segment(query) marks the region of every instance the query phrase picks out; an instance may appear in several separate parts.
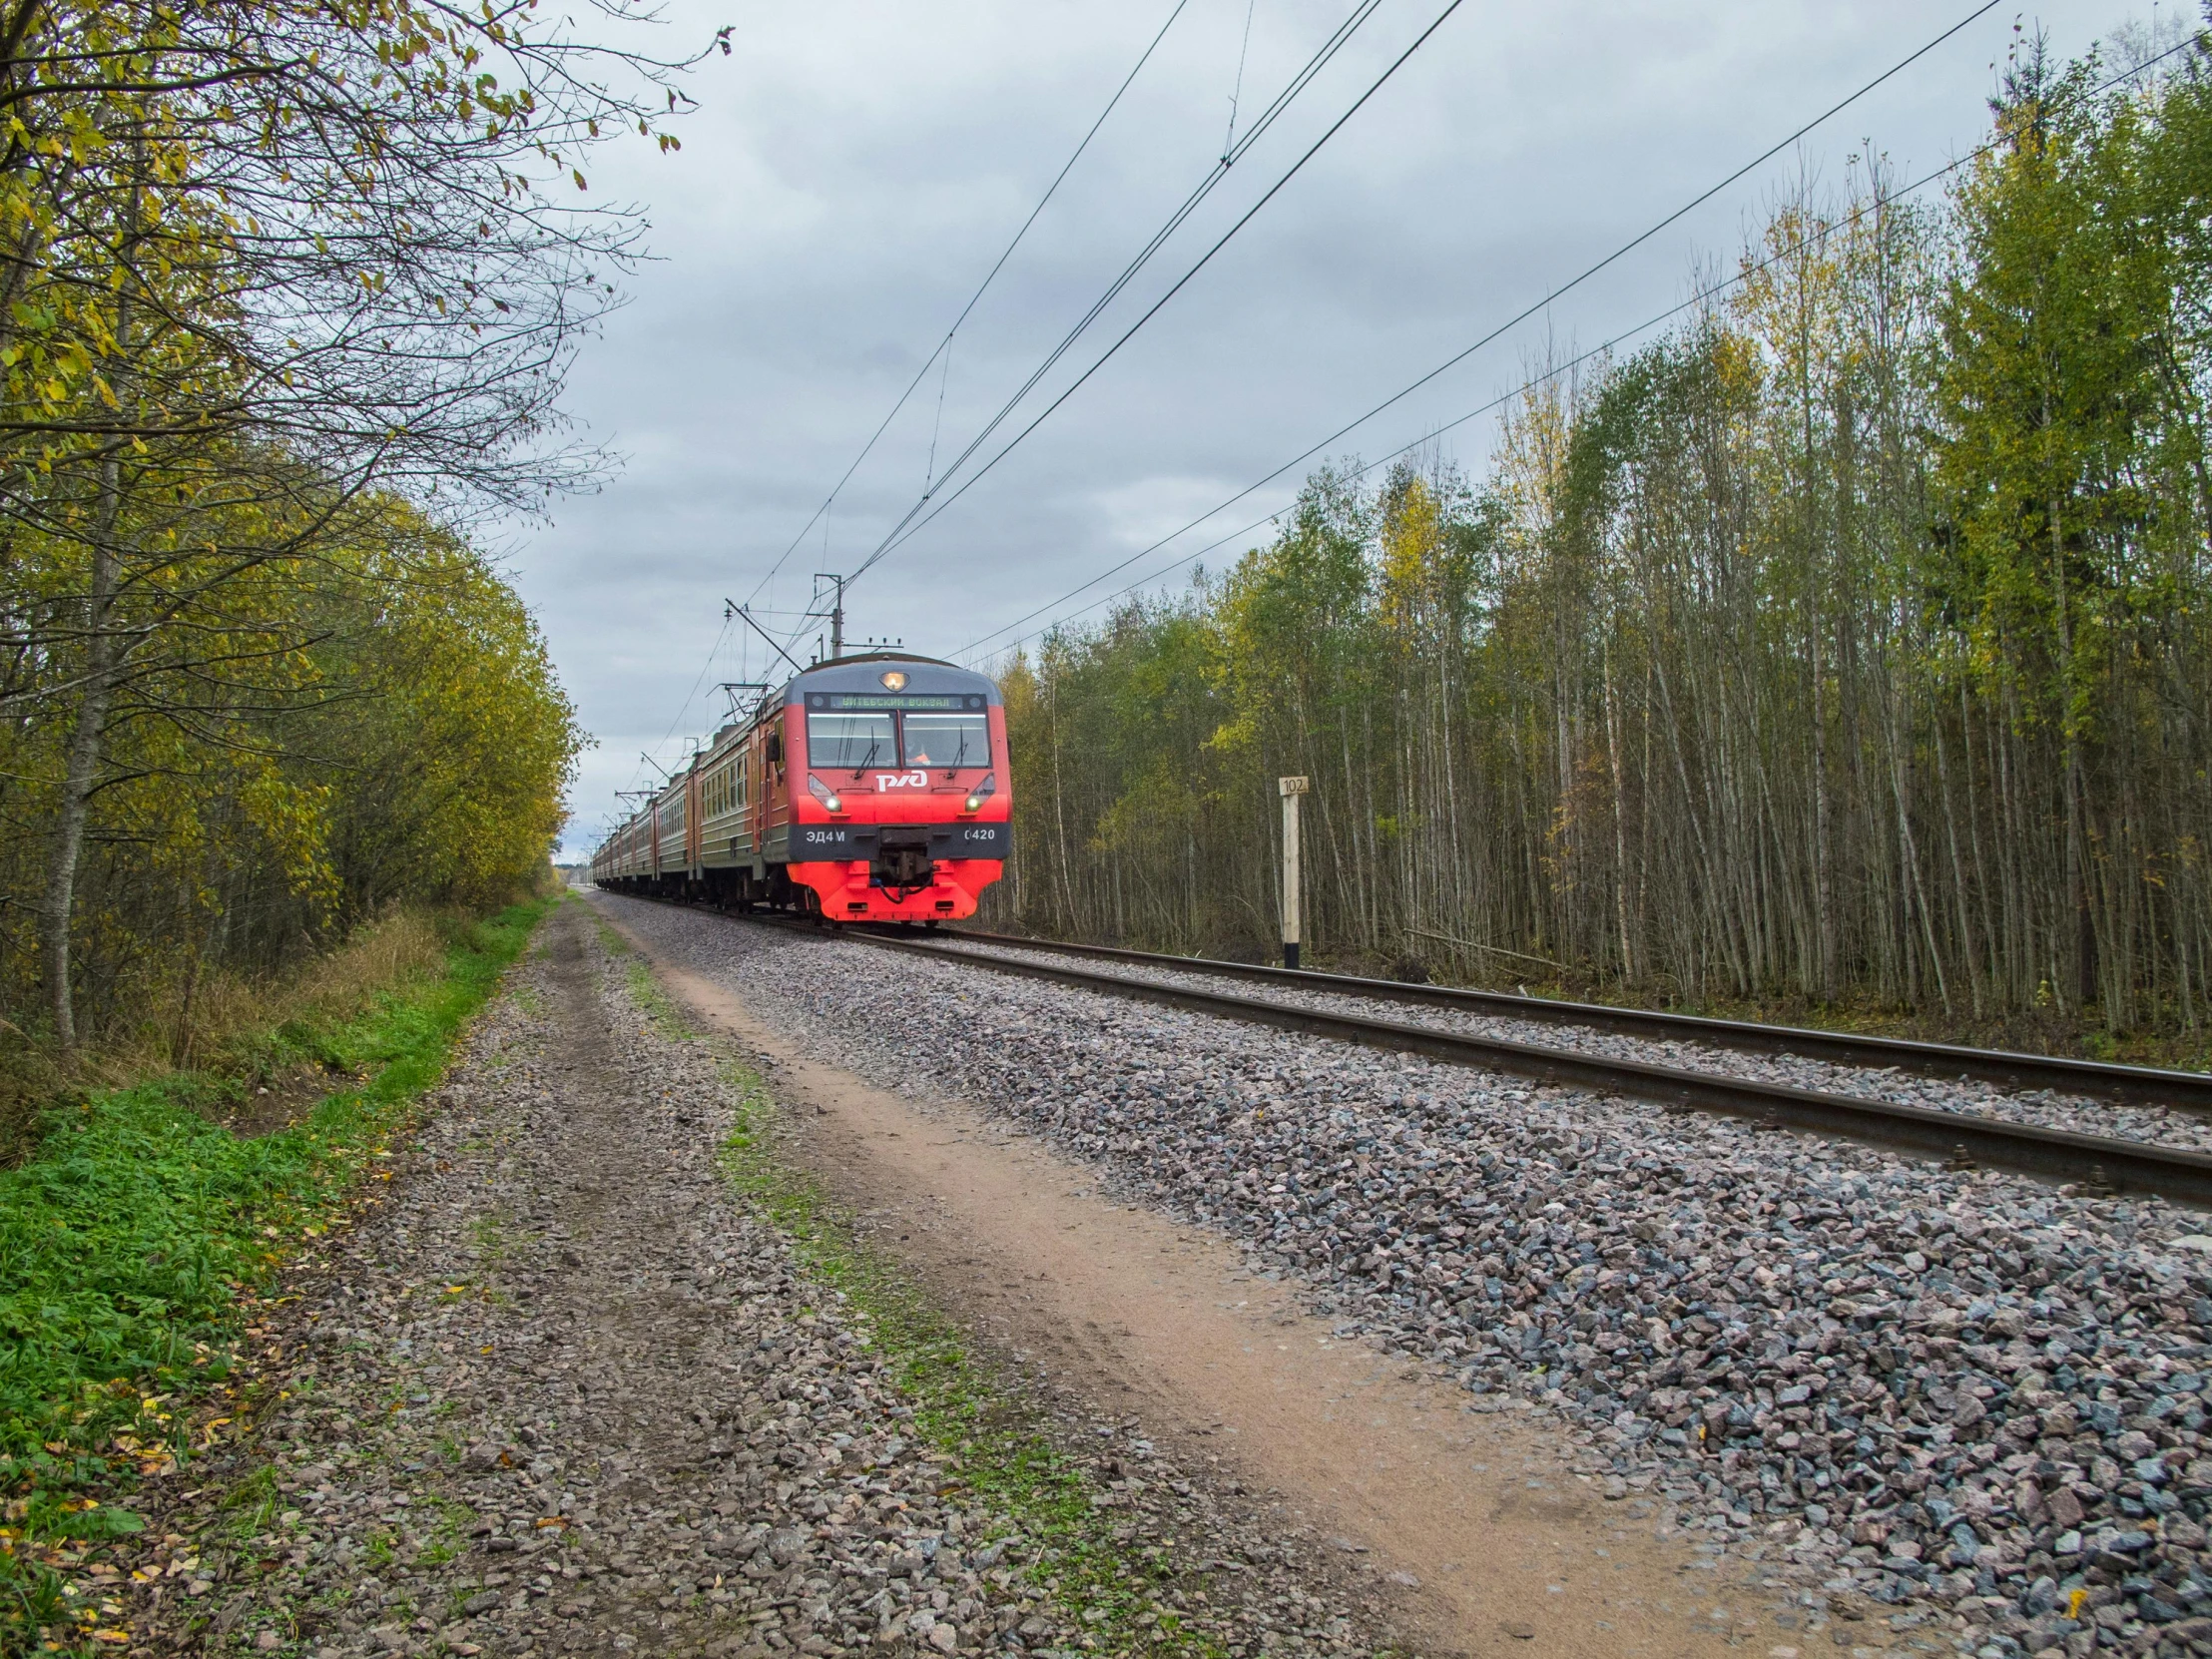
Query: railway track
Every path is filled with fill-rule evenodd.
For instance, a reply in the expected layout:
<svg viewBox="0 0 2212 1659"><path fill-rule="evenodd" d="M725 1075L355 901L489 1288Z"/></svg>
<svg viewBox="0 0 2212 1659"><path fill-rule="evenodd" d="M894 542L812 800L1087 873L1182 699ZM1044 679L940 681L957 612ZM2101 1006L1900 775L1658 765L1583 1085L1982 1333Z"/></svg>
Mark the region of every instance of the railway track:
<svg viewBox="0 0 2212 1659"><path fill-rule="evenodd" d="M710 984L755 998L761 1022L894 1094L947 1079L985 1113L1095 1170L1104 1193L1223 1237L1354 1335L1459 1376L1477 1411L1523 1402L1582 1428L1606 1496L1661 1495L1713 1535L1753 1540L1806 1585L1868 1597L1864 1612L1986 1609L2039 1652L2056 1623L2042 1578L2127 1569L2142 1630L2172 1624L2183 1574L2203 1575L2205 1378L2212 1365L2212 1267L2192 1211L1944 1169L1945 1156L2204 1202L2211 1152L2068 1132L2198 1134L2151 1111L2036 1101L2031 1125L1957 1113L2014 1114L1985 1084L1914 1083L1909 1106L1812 1090L1894 1090L1900 1081L1603 1040L1601 1054L1549 1051L1543 1030L1169 971L1179 964L1084 960L951 935L845 939L877 954L822 953L823 931L771 939L670 909L625 917L644 947ZM2133 1531L2165 1553L2109 1560L2106 1544ZM1853 1547L1869 1515L1890 1528L1887 1555ZM935 1192L940 1151L909 1163L910 1183ZM1817 1129L1821 1136L1743 1133L1743 1119ZM2032 1443L2037 1461L2017 1475L1994 1465ZM1707 1064L1753 1070L1759 1081L1678 1070ZM1215 1019L1156 1018L1145 1003L1187 1008ZM1916 1156L1880 1157L1860 1143L1901 1143ZM2175 1451L2153 1468L2136 1435ZM1577 1087L1530 1091L1508 1072ZM1458 1064L1405 1064L1404 1050Z"/></svg>
<svg viewBox="0 0 2212 1659"><path fill-rule="evenodd" d="M1981 1080L2012 1090L2047 1090L2128 1104L2164 1106L2212 1117L2212 1074L2141 1067L1566 1001L1523 995L1392 981L961 929L943 936L996 946L1120 961L1156 969L1273 984L1335 995L1422 1005L1530 1022L1587 1027L1614 1033L1825 1061L1841 1065L1895 1069L1936 1078Z"/></svg>
<svg viewBox="0 0 2212 1659"><path fill-rule="evenodd" d="M1190 971L1190 959L1096 947L1066 947L975 933L955 934L955 942L850 928L840 936L868 946L998 973L1071 985L1106 994L1563 1085L1648 1099L1673 1110L1719 1113L1770 1127L1838 1135L1949 1160L1961 1166L1981 1165L2109 1190L2145 1192L2201 1207L2212 1207L2212 1155L2143 1141L2067 1131L1969 1113L1944 1111L1719 1073L1545 1046L1096 970L1036 959L1037 951L1108 955L1160 969ZM1299 971L1210 963L1198 969L1232 968L1242 975L1338 993L1347 983L1368 988L1352 994L1396 999L1465 1007L1456 998L1491 996ZM1760 1033L1772 1029L1708 1020L1691 1023ZM2113 1066L2137 1075L2190 1077ZM1517 1017L1523 999L1508 998Z"/></svg>

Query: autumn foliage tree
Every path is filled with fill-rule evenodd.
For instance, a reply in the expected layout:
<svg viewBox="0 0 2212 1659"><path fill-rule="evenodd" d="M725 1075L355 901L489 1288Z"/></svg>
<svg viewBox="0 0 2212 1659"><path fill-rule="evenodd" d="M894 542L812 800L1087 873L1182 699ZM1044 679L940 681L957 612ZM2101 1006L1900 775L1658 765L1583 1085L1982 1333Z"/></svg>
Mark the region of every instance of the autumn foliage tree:
<svg viewBox="0 0 2212 1659"><path fill-rule="evenodd" d="M0 982L12 1011L71 1052L82 1006L111 1007L119 962L163 958L210 929L247 960L273 961L367 904L413 894L478 893L544 852L575 737L529 620L466 539L487 513L526 510L593 474L597 457L563 437L555 399L576 344L608 302L639 228L632 216L592 205L583 164L594 147L631 129L666 147L676 65L583 42L527 0L470 9L377 0L175 5L166 0L14 0L0 14L0 651L10 868ZM449 749L395 788L367 789L402 712ZM134 929L110 901L143 879L179 895ZM345 847L397 849L404 878L341 867ZM486 766L484 802L433 801L471 760ZM439 855L420 841L466 828L483 837ZM44 985L43 1011L19 1001L26 973ZM379 800L398 822L371 830Z"/></svg>
<svg viewBox="0 0 2212 1659"><path fill-rule="evenodd" d="M1274 538L1181 600L1144 600L1092 629L1065 628L1007 668L1022 821L999 916L1045 930L1259 954L1273 938L1277 775L1307 773L1308 939L1346 959L1652 998L1904 1011L2020 1040L2201 1032L2212 1011L2212 80L2200 45L2132 74L2121 59L2053 67L2029 41L2012 61L1988 140L1938 203L1904 196L1877 162L1828 192L1809 180L1777 201L1726 283L1667 335L1625 356L1531 378L1472 483L1432 455L1373 471L1347 461L1316 474Z"/></svg>

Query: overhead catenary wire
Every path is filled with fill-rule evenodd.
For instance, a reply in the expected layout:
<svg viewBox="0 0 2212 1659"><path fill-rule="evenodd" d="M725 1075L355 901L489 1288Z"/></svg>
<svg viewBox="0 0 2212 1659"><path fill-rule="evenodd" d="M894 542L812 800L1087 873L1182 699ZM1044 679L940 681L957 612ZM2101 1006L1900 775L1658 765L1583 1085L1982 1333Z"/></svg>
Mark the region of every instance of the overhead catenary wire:
<svg viewBox="0 0 2212 1659"><path fill-rule="evenodd" d="M729 633L731 620L727 615L714 643L707 654L700 672L664 736L653 748L663 748L673 739L705 681ZM635 786L645 775L643 765L633 769L631 776L631 788L614 791L618 805L612 812L619 812L619 802L625 795L639 793ZM602 839L613 832L612 829L602 829ZM641 763L648 758L641 754ZM649 796L657 791L644 792ZM627 817L619 822L628 822ZM608 822L602 819L603 826Z"/></svg>
<svg viewBox="0 0 2212 1659"><path fill-rule="evenodd" d="M920 498L845 579L847 586L936 517L1004 459L1133 337L1262 210L1441 26L1464 0L1450 0L1443 10L1276 182L1185 274L1073 382L998 451L982 468L967 477L952 493L930 509L933 494L973 455L1029 392L1198 206L1233 165L1262 136L1377 8L1381 0L1363 0L1260 116L1241 142L1230 148L1200 184L968 445L924 491ZM984 636L961 651L964 656L983 643L1060 604L1144 558L1316 454L1424 385L1615 263L1874 90L1997 6L1999 0L1987 0L1904 58L1699 195L1488 333L1240 492L1148 548L1139 551L1046 606ZM1180 0L1176 8L1084 140L963 311L938 347L940 353L1021 239L1090 140L1188 1ZM787 550L755 586L756 597L830 505L937 357L933 351L847 472ZM1151 582L1224 543L1217 541L1144 579ZM1449 424L1456 425L1498 405L1494 402ZM1264 518L1224 539L1229 541L1270 520ZM917 524L914 518L928 509Z"/></svg>
<svg viewBox="0 0 2212 1659"><path fill-rule="evenodd" d="M1469 421L1499 409L1541 385L1611 352L1622 344L1706 303L1801 252L1807 244L1823 240L1987 156L1996 146L1988 140L1965 155L1866 204L1758 261L1744 263L1733 275L1699 289L1665 309L1438 426L1358 469L1352 476L1362 477ZM1385 406L1386 402L1155 543L1014 622L977 637L955 655L970 659L985 643L1041 615L1169 544L1324 448ZM1282 517L1281 510L1261 517L1107 595L1058 618L1044 628L1009 639L1001 649L1010 649L1134 592ZM2083 97L2096 97L2141 76L2169 58L2198 47L2203 37L2192 37L2088 89Z"/></svg>
<svg viewBox="0 0 2212 1659"><path fill-rule="evenodd" d="M1613 350L1621 344L1701 304L1743 278L1739 276L1700 291L1671 307L1492 398L1356 470L1351 476L1362 477L1471 420L1501 408L1539 386ZM1256 519L1102 597L1054 619L1043 628L1011 637L1000 649L1012 649L1070 621L1131 594L1283 517L1280 509ZM970 642L954 655L970 659L985 643L1062 604L1152 552L1156 552L1269 480L1262 480L1129 559L1010 624Z"/></svg>
<svg viewBox="0 0 2212 1659"><path fill-rule="evenodd" d="M928 504L936 492L987 440L1202 204L1234 166L1264 136L1380 6L1382 0L1361 0L1262 112L1243 138L1228 146L1206 175L984 425L940 475L931 466L931 477L921 496L888 535L893 536Z"/></svg>
<svg viewBox="0 0 2212 1659"><path fill-rule="evenodd" d="M1178 0L1137 60L961 309L931 354L926 358L822 503L767 572L759 580L746 603L758 597L832 504L941 355L947 354L954 336L983 297L1190 1Z"/></svg>
<svg viewBox="0 0 2212 1659"><path fill-rule="evenodd" d="M1130 567L1332 445L1573 291L1862 99L1998 6L2002 0L1983 0L1982 4L1734 171L1484 334L1223 502L1158 541L1104 570L1061 597L981 637L962 651L962 655ZM938 510L957 499L957 491ZM917 533L929 520L913 526Z"/></svg>
<svg viewBox="0 0 2212 1659"><path fill-rule="evenodd" d="M940 434L945 396L948 383L951 354L949 341L942 352L942 369L940 375L940 386L932 426L927 460L925 466L925 489L934 481L936 452Z"/></svg>
<svg viewBox="0 0 2212 1659"><path fill-rule="evenodd" d="M1307 165L1441 27L1465 1L1449 0L1440 13L1368 87L1220 238L1100 355L988 461L932 509L928 493L919 499L845 579L849 584L967 491L1027 438L1157 315ZM946 478L984 443L1088 323L1088 316L947 469ZM1238 153L1263 133L1279 111L1272 105L1238 147ZM1361 21L1375 9L1372 3L1354 16ZM1218 166L1215 179L1230 165L1226 161ZM1103 309L1103 299L1089 315ZM914 521L927 508L926 517Z"/></svg>
<svg viewBox="0 0 2212 1659"><path fill-rule="evenodd" d="M1235 130L1243 80L1249 53L1249 47L1257 0L1249 0L1237 73L1230 100L1231 109L1223 147L1223 159L1225 163L1230 159L1234 146Z"/></svg>
<svg viewBox="0 0 2212 1659"><path fill-rule="evenodd" d="M1645 321L1614 335L1609 339L1579 354L1567 362L1553 366L1540 375L1532 377L1513 389L1489 400L1446 423L1423 432L1421 436L1376 461L1363 466L1356 475L1364 475L1379 466L1383 465L1443 433L1502 406L1513 399L1550 380L1612 350L1627 340L1635 337L1693 308L1708 302L1714 297L1783 260L1794 256L1806 241L1829 236L1838 230L1847 228L1870 212L1877 211L1910 195L1989 154L1995 147L1995 141L1985 142L1963 156L1943 167L1934 170L1908 185L1880 197L1874 202L1854 211L1836 224L1822 227L1812 238L1802 238L1790 248L1779 251L1766 259L1743 267L1732 276L1704 287L1678 303L1668 307ZM1153 552L1160 550L1208 519L1215 516L1229 506L1260 488L1294 466L1311 457L1355 428L1398 401L1405 395L1435 376L1439 368L1422 377L1391 397L1377 405L1327 438L1248 487L1154 544L1072 590L1050 604L1030 613L1013 623L980 636L961 651L960 655L967 656L986 642L1025 622L1054 608L1088 588L1095 585ZM1184 556L1113 593L1105 596L1050 624L1046 630L1034 631L1008 643L1009 647L1034 636L1039 632L1048 632L1050 627L1060 625L1076 616L1080 616L1123 597L1152 582L1160 580L1182 566L1192 562L1217 548L1228 544L1280 517L1279 512L1260 518L1190 554ZM1956 31L1994 7L1984 6L1972 13L1925 47L1869 84L1851 99L1846 100L1809 124L1790 140L1786 140L1755 162L1750 164L1715 189L1723 188L1763 161L1768 159L1825 120L1876 86ZM2148 59L2108 78L2087 90L2083 97L2098 96L2127 82L2139 79L2162 63L2181 53L2199 48L2203 44L2204 36L2194 35ZM1566 288L1580 282L1591 273L1585 273L1582 276L1554 291L1555 294L1565 292ZM1439 367L1448 367L1451 363L1462 359L1468 353L1462 352ZM1654 231L1664 228L1665 224L1681 216L1677 213L1659 226L1654 227ZM672 723L669 736L673 736L675 725L681 723L682 715L680 710L676 723ZM685 708L697 693L698 688L695 684L691 695L687 697ZM1533 314L1534 309L1542 308L1540 304L1522 315ZM1648 232L1637 241L1648 240ZM719 638L715 649L719 651L721 642ZM711 651L709 658L709 667L714 657ZM1615 255L1603 263L1610 264ZM1703 200L1708 198L1713 192L1708 192ZM725 633L729 625L725 622ZM701 679L705 680L703 669Z"/></svg>
<svg viewBox="0 0 2212 1659"><path fill-rule="evenodd" d="M1011 258L1190 1L1177 0L1169 14L1004 249L939 341L832 488L749 594L746 604L759 597L818 522L825 522L835 500L941 355L948 373L950 343ZM662 743L669 741L698 692L729 629L729 617L696 682ZM935 444L934 434L931 443L932 470Z"/></svg>
<svg viewBox="0 0 2212 1659"><path fill-rule="evenodd" d="M664 736L654 747L663 748L673 739L705 681L730 632L730 618L726 616L721 629L709 651L691 688ZM633 771L633 781L643 774Z"/></svg>
<svg viewBox="0 0 2212 1659"><path fill-rule="evenodd" d="M1752 276L1799 253L1807 242L1820 240L1864 216L1864 209L1719 281L1698 290L1669 307L1498 394L1353 471L1350 477L1361 478L1468 422L1499 410L1548 382L1603 357L1630 340L1703 305ZM1283 517L1281 509L1256 519L1098 599L1058 617L1044 627L1008 639L1000 649L1010 649L1135 592ZM1264 479L1118 566L1007 626L1013 628L1059 605L1152 551L1156 552L1269 480ZM1954 163L1875 202L1873 208L1887 207L1963 164ZM970 642L955 655L970 658L985 642L1006 632L1001 628ZM1330 440L1299 458L1308 459Z"/></svg>

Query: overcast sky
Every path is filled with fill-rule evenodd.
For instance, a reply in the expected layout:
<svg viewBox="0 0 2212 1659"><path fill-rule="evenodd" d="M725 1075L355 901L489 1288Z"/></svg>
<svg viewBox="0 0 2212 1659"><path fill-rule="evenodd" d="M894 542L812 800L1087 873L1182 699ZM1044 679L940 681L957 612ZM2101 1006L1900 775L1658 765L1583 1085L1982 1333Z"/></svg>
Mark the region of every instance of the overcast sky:
<svg viewBox="0 0 2212 1659"><path fill-rule="evenodd" d="M797 629L819 571L851 571L922 494L930 471L958 453L1208 172L1222 151L1243 56L1240 133L1353 10L1357 0L1191 0L954 340L826 516L801 534L1174 8L1174 0L942 0L936 4L675 0L664 37L671 53L733 23L734 52L697 70L678 155L620 145L597 160L593 192L644 206L654 258L628 283L629 302L577 362L567 407L624 465L606 487L515 533L508 557L596 746L583 761L565 852L580 856L614 820L614 792L651 777L640 751L673 765L726 708L716 682L771 678L772 654L723 608L745 598ZM1464 1L1417 53L1144 329L992 473L851 588L846 631L948 658L1216 506L1666 216L1967 14L1974 0L1677 0L1671 4ZM2153 10L2057 0L2034 13L1995 9L1709 204L1336 447L1371 458L1422 437L1522 381L1531 360L1595 345L1682 298L1698 262L1727 262L1764 205L1803 170L1836 187L1870 142L1908 179L1972 149L2015 21L2042 25L2065 57ZM1002 442L1144 312L1435 18L1447 0L1386 0L1034 393ZM1280 508L1296 489L1296 471L1113 580L996 642L1026 634ZM1487 415L1444 435L1443 451L1478 473L1495 427ZM1206 555L1218 567L1265 530Z"/></svg>

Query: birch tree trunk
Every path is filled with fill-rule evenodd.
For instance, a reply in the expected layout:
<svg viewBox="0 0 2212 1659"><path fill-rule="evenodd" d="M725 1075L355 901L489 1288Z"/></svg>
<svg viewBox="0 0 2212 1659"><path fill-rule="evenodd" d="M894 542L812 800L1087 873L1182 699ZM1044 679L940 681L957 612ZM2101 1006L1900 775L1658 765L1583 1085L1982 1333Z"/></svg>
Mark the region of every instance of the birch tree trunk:
<svg viewBox="0 0 2212 1659"><path fill-rule="evenodd" d="M53 1029L64 1068L74 1068L79 1050L73 995L73 921L75 892L90 805L98 785L109 718L124 650L115 612L122 579L121 533L122 461L112 446L99 469L86 598L84 606L85 652L81 686L67 746L41 903L39 929ZM133 261L137 253L142 197L134 184L118 251L117 342L120 347L115 389L127 396L134 337ZM143 173L143 137L132 145L134 161Z"/></svg>
<svg viewBox="0 0 2212 1659"><path fill-rule="evenodd" d="M119 462L112 458L106 464L84 616L87 638L83 686L74 716L52 838L40 919L51 1018L64 1066L74 1066L78 1049L72 990L72 927L75 887L91 800L96 788L121 649L113 614L121 567L114 543L119 494Z"/></svg>

